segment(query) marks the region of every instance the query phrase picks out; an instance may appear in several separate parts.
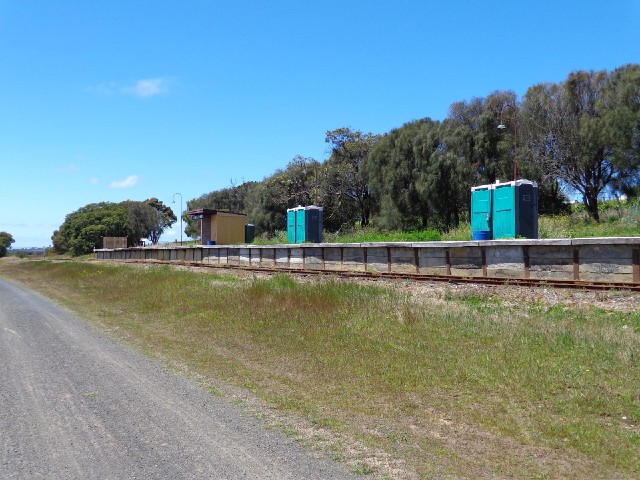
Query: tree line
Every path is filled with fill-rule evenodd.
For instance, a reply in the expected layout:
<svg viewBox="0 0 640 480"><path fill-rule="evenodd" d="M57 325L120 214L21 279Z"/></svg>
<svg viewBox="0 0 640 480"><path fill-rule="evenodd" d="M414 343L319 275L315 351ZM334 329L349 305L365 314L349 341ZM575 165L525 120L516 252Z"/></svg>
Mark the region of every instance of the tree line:
<svg viewBox="0 0 640 480"><path fill-rule="evenodd" d="M382 135L341 128L325 132L330 154L325 161L299 156L260 182L247 182L203 195L187 202L188 209L207 208L245 212L258 231L269 235L286 227L286 209L301 205L317 204L324 208L324 229L334 231L372 223L382 228L393 229L436 228L446 231L468 218L471 186L513 180L515 176L539 182L539 212L554 214L567 210L567 192L580 198L590 216L599 221L598 201L604 193L634 195L638 194L640 157L640 65L630 64L611 71L576 71L560 83L543 83L530 87L520 100L513 91L496 91L485 97L452 103L444 121L427 118L413 121ZM187 218L186 234L198 236L198 224Z"/></svg>
<svg viewBox="0 0 640 480"><path fill-rule="evenodd" d="M127 242L130 247L140 245L142 239L149 239L153 244L157 244L164 230L174 223L177 218L171 209L156 198L151 198L144 201L134 201L128 200L120 203L104 202L89 204L67 215L62 225L52 235L53 248L58 253L68 253L75 256L91 253L95 248L102 248L102 237L127 237Z"/></svg>

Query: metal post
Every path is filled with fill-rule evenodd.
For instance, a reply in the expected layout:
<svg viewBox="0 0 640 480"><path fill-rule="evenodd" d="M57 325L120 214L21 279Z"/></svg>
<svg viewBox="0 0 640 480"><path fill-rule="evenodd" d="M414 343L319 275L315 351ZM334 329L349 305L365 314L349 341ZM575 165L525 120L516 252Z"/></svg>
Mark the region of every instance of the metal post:
<svg viewBox="0 0 640 480"><path fill-rule="evenodd" d="M180 197L180 231L181 235L180 244L182 247L183 243L183 224L182 211L183 199L181 193L174 193L172 203L175 203L175 195L179 195Z"/></svg>
<svg viewBox="0 0 640 480"><path fill-rule="evenodd" d="M514 113L513 117L514 129L514 181L518 180L517 179L517 118L517 108L515 103L505 103L500 112L500 123L497 128L502 130L507 128L503 120L503 115L504 111L507 107L511 107Z"/></svg>

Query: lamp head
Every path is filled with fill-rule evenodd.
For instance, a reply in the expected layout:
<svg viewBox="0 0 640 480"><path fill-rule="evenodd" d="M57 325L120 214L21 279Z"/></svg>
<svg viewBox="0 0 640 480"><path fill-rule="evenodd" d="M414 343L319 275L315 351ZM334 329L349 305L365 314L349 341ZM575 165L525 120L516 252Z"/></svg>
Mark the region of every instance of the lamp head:
<svg viewBox="0 0 640 480"><path fill-rule="evenodd" d="M505 129L507 128L506 125L501 123L502 124L500 124L496 127L499 129Z"/></svg>

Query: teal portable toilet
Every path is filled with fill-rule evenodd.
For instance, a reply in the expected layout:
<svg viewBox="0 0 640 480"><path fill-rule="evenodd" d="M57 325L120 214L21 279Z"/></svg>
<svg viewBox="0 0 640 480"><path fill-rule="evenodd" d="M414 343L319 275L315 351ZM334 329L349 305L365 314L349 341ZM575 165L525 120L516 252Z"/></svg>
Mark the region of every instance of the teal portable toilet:
<svg viewBox="0 0 640 480"><path fill-rule="evenodd" d="M296 214L297 208L287 209L287 241L290 243L296 243Z"/></svg>
<svg viewBox="0 0 640 480"><path fill-rule="evenodd" d="M492 213L492 202L494 185L482 185L471 188L471 224L472 238L475 240L488 240L492 239L492 223L491 219Z"/></svg>
<svg viewBox="0 0 640 480"><path fill-rule="evenodd" d="M323 208L313 205L305 207L305 241L316 243L322 243L323 218Z"/></svg>
<svg viewBox="0 0 640 480"><path fill-rule="evenodd" d="M538 238L538 186L536 182L523 179L505 183L493 185L493 200L492 215L493 239L524 237L533 239Z"/></svg>
<svg viewBox="0 0 640 480"><path fill-rule="evenodd" d="M305 207L300 206L295 209L296 226L295 227L295 243L302 243L306 241L306 211Z"/></svg>

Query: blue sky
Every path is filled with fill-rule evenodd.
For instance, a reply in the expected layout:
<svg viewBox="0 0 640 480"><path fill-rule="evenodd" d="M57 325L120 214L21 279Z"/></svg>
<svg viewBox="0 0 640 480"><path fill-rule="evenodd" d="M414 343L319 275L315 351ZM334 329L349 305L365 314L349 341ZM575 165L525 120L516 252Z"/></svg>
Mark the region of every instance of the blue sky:
<svg viewBox="0 0 640 480"><path fill-rule="evenodd" d="M286 165L297 154L323 160L327 157L325 131L345 126L381 134L412 120L425 117L444 119L451 103L509 88L521 96L534 83L562 81L573 70L610 70L627 63L640 63L640 1L389 1L325 0L321 1L163 0L110 1L0 0L0 229L15 236L14 248L51 245L50 236L63 222L66 215L91 202L138 200L156 196L179 212L180 195L171 205L173 193L180 192L185 201L241 181L260 180ZM179 223L163 238L180 238Z"/></svg>

